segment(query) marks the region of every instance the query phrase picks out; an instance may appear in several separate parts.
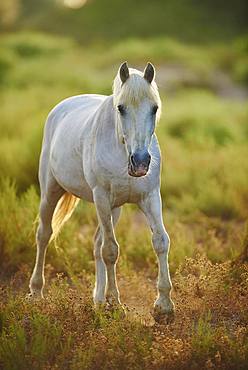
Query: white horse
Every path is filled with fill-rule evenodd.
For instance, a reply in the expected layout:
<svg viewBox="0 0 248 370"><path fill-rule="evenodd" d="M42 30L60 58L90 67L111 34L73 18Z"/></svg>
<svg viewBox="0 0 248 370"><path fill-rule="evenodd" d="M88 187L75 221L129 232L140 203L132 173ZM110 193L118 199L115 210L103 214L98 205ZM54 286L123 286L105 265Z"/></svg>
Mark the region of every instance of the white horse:
<svg viewBox="0 0 248 370"><path fill-rule="evenodd" d="M148 63L143 73L134 69L129 69L126 62L121 65L113 86L113 96L95 95L80 95L66 99L57 105L49 114L45 128L39 170L39 177L41 193L40 220L37 232L37 253L35 266L30 282L30 296L43 297L45 256L48 243L59 230L64 222L69 218L80 198L95 203L99 225L96 230L94 250L96 273L96 279L94 291L94 301L96 305L106 302L114 306L120 304L119 293L116 280L116 264L119 253L119 247L115 237L114 226L119 218L121 207L124 203L136 203L146 216L151 229L153 246L158 259L159 268L158 281L158 296L154 305L154 316L159 319L165 315L171 315L174 311L174 305L170 297L171 285L168 263L169 238L163 223L160 190L160 150L154 130L160 114L161 104L157 86L154 80L155 72L153 65Z"/></svg>

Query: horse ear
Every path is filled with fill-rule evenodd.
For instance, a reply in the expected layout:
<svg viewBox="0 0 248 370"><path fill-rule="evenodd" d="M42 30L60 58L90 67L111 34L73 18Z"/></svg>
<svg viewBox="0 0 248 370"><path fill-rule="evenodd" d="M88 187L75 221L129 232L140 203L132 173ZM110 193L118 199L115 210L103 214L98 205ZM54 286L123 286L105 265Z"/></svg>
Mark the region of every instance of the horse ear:
<svg viewBox="0 0 248 370"><path fill-rule="evenodd" d="M148 62L146 67L144 71L144 77L147 81L147 82L151 83L153 80L155 76L155 69L152 63Z"/></svg>
<svg viewBox="0 0 248 370"><path fill-rule="evenodd" d="M126 81L129 77L129 71L127 62L125 62L121 64L119 71L120 78L122 82L123 83L127 82Z"/></svg>

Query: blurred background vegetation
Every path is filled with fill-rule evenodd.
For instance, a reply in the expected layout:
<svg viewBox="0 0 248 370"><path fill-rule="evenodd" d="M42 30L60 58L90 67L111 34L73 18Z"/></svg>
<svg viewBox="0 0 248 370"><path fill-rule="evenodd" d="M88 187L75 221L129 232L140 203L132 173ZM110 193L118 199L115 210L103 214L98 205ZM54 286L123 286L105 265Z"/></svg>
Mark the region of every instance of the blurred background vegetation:
<svg viewBox="0 0 248 370"><path fill-rule="evenodd" d="M163 104L163 115L157 129L163 157L162 188L165 223L172 240L170 259L173 274L186 256L205 254L213 263L237 257L242 248L243 231L248 212L248 47L247 1L243 0L206 0L202 1L190 0L87 0L0 0L0 99L1 103L0 126L1 133L0 140L0 265L2 278L6 278L26 263L31 270L35 258L34 235L34 221L38 211L39 193L37 174L43 127L47 115L54 105L66 97L83 93L111 94L112 81L122 61L128 60L130 66L143 69L148 59L156 65L157 79ZM56 271L63 271L71 277L83 270L93 275L94 271L92 239L96 223L94 207L82 202L57 241L57 249L50 247L47 259ZM124 214L117 228L117 236L121 246L120 271L143 270L155 277L156 264L150 243L150 233L143 219L134 206L125 206Z"/></svg>

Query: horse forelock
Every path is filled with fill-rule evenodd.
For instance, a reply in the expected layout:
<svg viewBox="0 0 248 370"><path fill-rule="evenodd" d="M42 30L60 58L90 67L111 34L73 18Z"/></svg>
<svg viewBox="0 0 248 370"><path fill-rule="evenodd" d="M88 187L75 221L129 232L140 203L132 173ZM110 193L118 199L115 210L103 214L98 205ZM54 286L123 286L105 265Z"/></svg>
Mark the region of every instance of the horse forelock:
<svg viewBox="0 0 248 370"><path fill-rule="evenodd" d="M113 87L113 91L114 105L118 105L119 103L129 105L137 106L144 98L148 99L158 105L160 111L161 103L159 94L157 86L154 80L150 85L143 77L143 73L135 69L128 68L130 75L126 82L123 85L118 73L114 81Z"/></svg>

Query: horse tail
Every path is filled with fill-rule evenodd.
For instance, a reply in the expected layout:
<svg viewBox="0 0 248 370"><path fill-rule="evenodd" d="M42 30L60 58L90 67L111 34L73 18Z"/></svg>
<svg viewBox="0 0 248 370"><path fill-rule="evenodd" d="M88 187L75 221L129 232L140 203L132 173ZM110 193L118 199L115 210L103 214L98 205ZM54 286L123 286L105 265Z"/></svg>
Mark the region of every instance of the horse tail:
<svg viewBox="0 0 248 370"><path fill-rule="evenodd" d="M58 202L53 215L52 222L52 227L53 233L50 240L56 238L61 229L64 224L71 216L79 201L79 198L67 192L60 198Z"/></svg>

